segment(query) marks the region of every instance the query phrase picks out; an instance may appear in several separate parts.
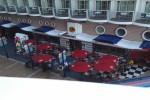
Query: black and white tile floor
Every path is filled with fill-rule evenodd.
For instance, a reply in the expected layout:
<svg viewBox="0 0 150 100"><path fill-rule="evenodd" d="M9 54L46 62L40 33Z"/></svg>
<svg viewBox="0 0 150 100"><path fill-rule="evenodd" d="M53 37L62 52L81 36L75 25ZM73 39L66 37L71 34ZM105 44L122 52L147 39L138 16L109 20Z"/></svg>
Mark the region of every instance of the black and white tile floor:
<svg viewBox="0 0 150 100"><path fill-rule="evenodd" d="M146 72L149 68L145 66L141 67L143 66L134 65L130 65L130 67L129 65L125 72L120 74L119 79L131 78L138 77Z"/></svg>

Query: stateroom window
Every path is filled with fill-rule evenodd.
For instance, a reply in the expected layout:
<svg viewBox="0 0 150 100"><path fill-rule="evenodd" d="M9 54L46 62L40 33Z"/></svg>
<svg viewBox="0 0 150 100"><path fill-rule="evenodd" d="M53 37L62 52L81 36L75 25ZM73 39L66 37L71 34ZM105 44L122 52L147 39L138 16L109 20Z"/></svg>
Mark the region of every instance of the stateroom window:
<svg viewBox="0 0 150 100"><path fill-rule="evenodd" d="M134 11L135 5L135 1L118 1L117 4L117 11Z"/></svg>
<svg viewBox="0 0 150 100"><path fill-rule="evenodd" d="M99 1L97 0L96 3L96 10L109 10L110 8L110 1Z"/></svg>
<svg viewBox="0 0 150 100"><path fill-rule="evenodd" d="M78 0L78 9L88 9L89 7L89 0Z"/></svg>

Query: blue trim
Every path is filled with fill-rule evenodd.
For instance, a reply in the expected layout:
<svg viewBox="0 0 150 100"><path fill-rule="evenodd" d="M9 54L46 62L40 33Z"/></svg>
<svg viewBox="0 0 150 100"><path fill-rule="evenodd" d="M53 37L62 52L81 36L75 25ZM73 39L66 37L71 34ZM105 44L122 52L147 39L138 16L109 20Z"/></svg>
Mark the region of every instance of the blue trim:
<svg viewBox="0 0 150 100"><path fill-rule="evenodd" d="M42 26L33 30L36 30L34 31L41 32L47 32L52 30L56 28L46 26Z"/></svg>
<svg viewBox="0 0 150 100"><path fill-rule="evenodd" d="M140 44L140 48L150 48L150 41L143 41L141 45Z"/></svg>
<svg viewBox="0 0 150 100"><path fill-rule="evenodd" d="M109 84L120 84L125 83L138 81L148 79L150 79L150 76L144 76L142 77L134 78L130 79L118 80L110 82L107 83Z"/></svg>
<svg viewBox="0 0 150 100"><path fill-rule="evenodd" d="M16 27L21 28L27 27L32 25L29 25L31 24L26 23L20 23L16 25Z"/></svg>
<svg viewBox="0 0 150 100"><path fill-rule="evenodd" d="M140 84L134 86L145 87L149 87L150 86L150 82L148 83Z"/></svg>
<svg viewBox="0 0 150 100"><path fill-rule="evenodd" d="M94 40L98 41L111 43L114 44L118 43L122 38L117 36L106 34L102 34L104 35L100 35L94 39Z"/></svg>
<svg viewBox="0 0 150 100"><path fill-rule="evenodd" d="M5 20L0 22L0 26L5 24L12 23L9 21Z"/></svg>

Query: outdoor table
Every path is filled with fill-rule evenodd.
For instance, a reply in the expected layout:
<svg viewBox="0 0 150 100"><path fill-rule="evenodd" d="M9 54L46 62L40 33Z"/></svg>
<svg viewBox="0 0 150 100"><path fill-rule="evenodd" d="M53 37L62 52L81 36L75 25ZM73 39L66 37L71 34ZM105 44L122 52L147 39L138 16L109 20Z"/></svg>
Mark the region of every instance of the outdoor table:
<svg viewBox="0 0 150 100"><path fill-rule="evenodd" d="M36 46L36 49L39 50L46 50L50 48L52 48L52 44L40 44Z"/></svg>
<svg viewBox="0 0 150 100"><path fill-rule="evenodd" d="M47 66L43 64L45 64L47 62L52 58L51 55L47 54L38 54L40 55L33 56L32 59L34 61L42 64L42 68L44 72L47 68Z"/></svg>
<svg viewBox="0 0 150 100"><path fill-rule="evenodd" d="M33 44L37 42L35 39L30 39L28 40L23 41L26 43L32 43Z"/></svg>
<svg viewBox="0 0 150 100"><path fill-rule="evenodd" d="M94 69L99 70L105 72L109 72L113 70L115 68L118 61L119 60L118 57L111 55L105 55L99 58L99 59L95 61L93 67L94 65Z"/></svg>
<svg viewBox="0 0 150 100"><path fill-rule="evenodd" d="M89 63L87 62L78 61L78 62L73 63L70 68L71 69L76 72L85 72L89 71L91 67Z"/></svg>
<svg viewBox="0 0 150 100"><path fill-rule="evenodd" d="M35 56L34 57L33 55L32 60L39 63L42 62L47 62L51 59L51 55L47 54L40 54Z"/></svg>
<svg viewBox="0 0 150 100"><path fill-rule="evenodd" d="M87 56L88 54L89 53L85 50L76 50L72 52L71 55L72 56L76 58L83 58Z"/></svg>

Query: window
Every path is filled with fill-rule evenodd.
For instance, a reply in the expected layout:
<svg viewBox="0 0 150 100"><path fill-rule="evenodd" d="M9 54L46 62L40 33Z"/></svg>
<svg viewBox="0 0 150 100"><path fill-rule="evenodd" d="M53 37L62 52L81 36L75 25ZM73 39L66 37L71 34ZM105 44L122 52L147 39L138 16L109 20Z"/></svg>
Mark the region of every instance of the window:
<svg viewBox="0 0 150 100"><path fill-rule="evenodd" d="M28 0L23 0L23 5L25 6L29 6Z"/></svg>
<svg viewBox="0 0 150 100"><path fill-rule="evenodd" d="M13 1L13 5L17 6L18 4L17 5L17 0L13 0L12 3Z"/></svg>
<svg viewBox="0 0 150 100"><path fill-rule="evenodd" d="M99 25L95 28L96 33L99 34L104 34L105 32L105 28L103 26Z"/></svg>
<svg viewBox="0 0 150 100"><path fill-rule="evenodd" d="M70 4L71 6L70 2L71 4L70 0L61 0L62 6L62 8L70 8Z"/></svg>
<svg viewBox="0 0 150 100"><path fill-rule="evenodd" d="M150 13L150 2L146 2L145 11L146 13Z"/></svg>
<svg viewBox="0 0 150 100"><path fill-rule="evenodd" d="M33 6L36 6L41 7L41 0L34 0L33 2Z"/></svg>
<svg viewBox="0 0 150 100"><path fill-rule="evenodd" d="M135 3L134 1L118 1L117 4L117 11L134 11Z"/></svg>
<svg viewBox="0 0 150 100"><path fill-rule="evenodd" d="M54 0L47 0L48 7L55 7L54 4L55 6L54 1Z"/></svg>
<svg viewBox="0 0 150 100"><path fill-rule="evenodd" d="M110 1L96 1L96 10L109 10L110 8Z"/></svg>
<svg viewBox="0 0 150 100"><path fill-rule="evenodd" d="M124 28L117 28L115 32L118 37L123 37L127 35L127 30Z"/></svg>
<svg viewBox="0 0 150 100"><path fill-rule="evenodd" d="M88 9L89 7L89 1L87 0L78 0L78 9Z"/></svg>
<svg viewBox="0 0 150 100"><path fill-rule="evenodd" d="M150 30L146 30L148 31L143 32L142 36L144 40L149 41L150 41Z"/></svg>
<svg viewBox="0 0 150 100"><path fill-rule="evenodd" d="M8 5L7 0L3 0L3 4L6 5Z"/></svg>

